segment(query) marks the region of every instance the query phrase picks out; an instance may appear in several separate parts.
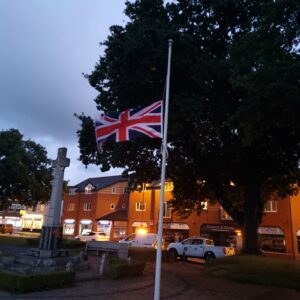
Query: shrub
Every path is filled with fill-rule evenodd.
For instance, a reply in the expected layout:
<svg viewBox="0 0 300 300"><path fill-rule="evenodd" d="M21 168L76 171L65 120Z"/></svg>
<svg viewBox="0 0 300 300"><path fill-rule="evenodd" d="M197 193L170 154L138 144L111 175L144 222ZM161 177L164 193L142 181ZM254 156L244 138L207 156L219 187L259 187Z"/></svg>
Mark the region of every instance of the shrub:
<svg viewBox="0 0 300 300"><path fill-rule="evenodd" d="M0 272L0 288L7 290L11 292L16 292L20 293L29 292L40 290L53 287L60 287L69 284L73 282L75 277L75 272L69 272L63 271L65 272L59 272L43 273L27 275L22 275L14 273Z"/></svg>
<svg viewBox="0 0 300 300"><path fill-rule="evenodd" d="M73 239L63 239L62 242L62 247L65 248L69 249L80 248L85 248L86 243L79 240Z"/></svg>
<svg viewBox="0 0 300 300"><path fill-rule="evenodd" d="M39 243L39 238L27 238L26 241L27 241L27 245L31 247L38 247Z"/></svg>
<svg viewBox="0 0 300 300"><path fill-rule="evenodd" d="M125 277L129 277L142 275L145 266L145 262L133 262L129 264L126 260L124 260L116 258L111 258L109 261L107 268L106 274L109 278L113 279L117 279Z"/></svg>
<svg viewBox="0 0 300 300"><path fill-rule="evenodd" d="M85 243L79 240L71 239L63 239L62 242L62 247L65 248L70 249L79 248L83 248L85 247ZM26 241L27 241L27 245L31 247L38 247L39 245L39 238L27 238Z"/></svg>
<svg viewBox="0 0 300 300"><path fill-rule="evenodd" d="M152 248L145 248L133 247L129 247L128 250L128 256L135 260L147 262L155 262L156 260L156 249ZM164 262L168 262L169 260L169 252L165 250L162 250L162 261Z"/></svg>

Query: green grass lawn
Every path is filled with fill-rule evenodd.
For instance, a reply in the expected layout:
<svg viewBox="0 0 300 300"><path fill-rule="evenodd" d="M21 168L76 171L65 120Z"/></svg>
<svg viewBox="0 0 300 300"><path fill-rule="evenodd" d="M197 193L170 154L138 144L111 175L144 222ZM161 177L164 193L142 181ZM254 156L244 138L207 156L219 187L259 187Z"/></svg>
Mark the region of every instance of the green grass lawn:
<svg viewBox="0 0 300 300"><path fill-rule="evenodd" d="M16 246L25 247L29 246L26 238L15 237L11 236L7 236L1 235L0 238L0 245L7 245Z"/></svg>
<svg viewBox="0 0 300 300"><path fill-rule="evenodd" d="M33 248L38 247L39 237L31 238L8 236L0 235L0 245L8 245L20 247L31 247ZM63 239L62 244L62 248L64 248L71 249L74 253L78 253L81 251L85 249L85 244L86 243L75 240L69 239Z"/></svg>
<svg viewBox="0 0 300 300"><path fill-rule="evenodd" d="M238 255L236 256L228 257L216 260L213 264L207 266L205 273L211 276L215 276L227 279L235 280L241 282L283 287L300 290L300 262L288 261L260 256Z"/></svg>

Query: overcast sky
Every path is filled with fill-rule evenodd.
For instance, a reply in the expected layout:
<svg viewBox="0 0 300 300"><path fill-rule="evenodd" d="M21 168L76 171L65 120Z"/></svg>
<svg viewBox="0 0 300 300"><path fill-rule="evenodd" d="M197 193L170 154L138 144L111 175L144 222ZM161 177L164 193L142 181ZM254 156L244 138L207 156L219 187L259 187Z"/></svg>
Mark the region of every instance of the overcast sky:
<svg viewBox="0 0 300 300"><path fill-rule="evenodd" d="M101 173L98 167L90 165L87 169L78 161L79 154L76 131L79 127L79 121L74 117L74 113L84 113L93 117L96 113L96 107L93 100L97 94L84 78L81 73L91 73L103 50L98 44L105 40L109 33L109 26L116 24L124 25L126 18L123 13L125 0L0 0L0 130L16 128L23 134L25 139L31 139L45 147L49 158L55 159L58 147L67 147L71 163L65 172L65 178L72 186L89 177L103 176L121 174L121 170L113 170L107 173Z"/></svg>

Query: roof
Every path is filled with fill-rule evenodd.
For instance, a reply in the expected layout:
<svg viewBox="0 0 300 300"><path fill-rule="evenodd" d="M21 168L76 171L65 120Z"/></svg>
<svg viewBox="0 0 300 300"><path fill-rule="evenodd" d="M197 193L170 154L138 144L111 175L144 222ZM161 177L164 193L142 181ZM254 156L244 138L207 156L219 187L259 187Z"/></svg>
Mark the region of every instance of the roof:
<svg viewBox="0 0 300 300"><path fill-rule="evenodd" d="M98 221L101 220L120 221L128 221L128 214L126 209L119 209L104 215L95 219Z"/></svg>
<svg viewBox="0 0 300 300"><path fill-rule="evenodd" d="M79 192L84 191L85 187L89 184L90 184L94 187L96 191L104 188L118 182L127 182L128 180L128 178L121 175L115 175L117 176L98 177L93 178L89 178L72 187L73 188L77 188L75 189Z"/></svg>

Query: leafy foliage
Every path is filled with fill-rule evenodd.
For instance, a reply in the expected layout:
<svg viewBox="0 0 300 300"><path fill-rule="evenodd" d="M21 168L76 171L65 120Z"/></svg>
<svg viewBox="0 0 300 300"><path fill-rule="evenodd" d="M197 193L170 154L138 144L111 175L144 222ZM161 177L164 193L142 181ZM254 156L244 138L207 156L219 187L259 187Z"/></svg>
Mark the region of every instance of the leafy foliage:
<svg viewBox="0 0 300 300"><path fill-rule="evenodd" d="M24 140L20 132L15 129L0 132L0 209L6 209L17 199L18 203L30 206L36 205L38 202L45 203L49 199L52 176L50 165L49 167L50 162L47 157L45 149L40 145L30 140Z"/></svg>
<svg viewBox="0 0 300 300"><path fill-rule="evenodd" d="M220 202L236 221L245 228L245 247L252 253L256 252L257 236L257 227L262 218L264 202L272 196L282 197L296 192L299 181L300 129L297 121L300 103L300 65L299 40L300 5L298 0L277 1L239 0L193 1L179 0L164 6L163 1L138 0L132 3L127 0L125 13L131 20L124 26L111 26L111 34L105 42L105 54L96 65L94 71L86 77L99 94L95 100L98 108L108 113L151 103L162 96L167 60L167 40L171 37L174 41L171 82L171 96L168 133L169 153L167 170L169 178L174 181L174 207L183 213L188 208L201 210L201 201L208 199ZM81 160L85 163L97 163L103 171L113 167L124 167L126 173L130 173L134 183L148 182L159 177L160 157L160 143L154 140L105 145L99 155L93 138L91 119L82 115L82 129L78 131L81 153Z"/></svg>

